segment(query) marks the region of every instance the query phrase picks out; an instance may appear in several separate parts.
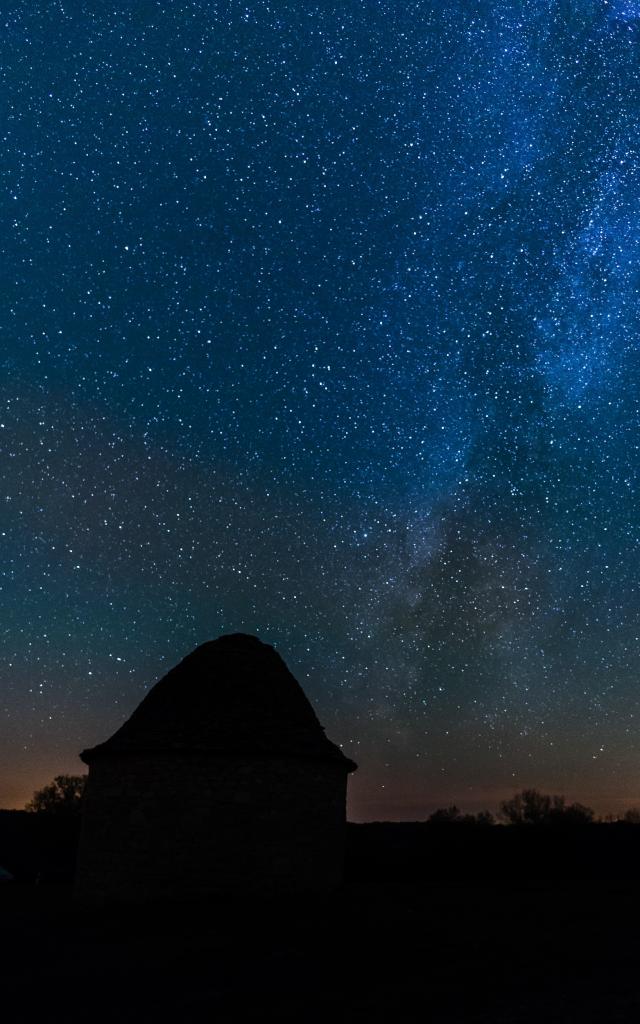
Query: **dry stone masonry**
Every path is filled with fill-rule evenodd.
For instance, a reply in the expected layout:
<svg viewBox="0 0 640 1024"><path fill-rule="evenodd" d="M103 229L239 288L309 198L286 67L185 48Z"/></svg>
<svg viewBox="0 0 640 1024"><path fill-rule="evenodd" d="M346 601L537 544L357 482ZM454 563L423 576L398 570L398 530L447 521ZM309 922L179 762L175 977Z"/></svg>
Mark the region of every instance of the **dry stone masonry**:
<svg viewBox="0 0 640 1024"><path fill-rule="evenodd" d="M340 883L342 874L347 775L357 767L327 737L303 691L276 651L253 636L233 633L198 647L154 686L124 725L107 741L80 754L89 769L75 896L86 904L192 897L234 890L264 892L326 891Z"/></svg>

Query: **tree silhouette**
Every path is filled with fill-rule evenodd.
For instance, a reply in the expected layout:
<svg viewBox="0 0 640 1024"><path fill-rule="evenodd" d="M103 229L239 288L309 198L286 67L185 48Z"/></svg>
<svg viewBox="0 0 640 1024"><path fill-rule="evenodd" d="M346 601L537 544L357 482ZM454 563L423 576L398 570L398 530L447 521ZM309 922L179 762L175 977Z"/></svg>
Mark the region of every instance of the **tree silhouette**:
<svg viewBox="0 0 640 1024"><path fill-rule="evenodd" d="M76 815L80 813L86 780L86 776L64 775L59 775L49 784L36 792L25 808L29 812L62 815Z"/></svg>
<svg viewBox="0 0 640 1024"><path fill-rule="evenodd" d="M564 796L544 794L535 789L525 789L509 800L501 802L501 814L509 824L518 825L575 825L593 823L594 813L592 809L578 803L567 805Z"/></svg>
<svg viewBox="0 0 640 1024"><path fill-rule="evenodd" d="M575 825L592 824L594 821L594 811L590 808L577 802L565 805L563 801L562 806L552 808L550 824L567 825Z"/></svg>
<svg viewBox="0 0 640 1024"><path fill-rule="evenodd" d="M453 805L447 808L441 808L432 813L427 820L431 824L443 824L460 823L463 819L461 812L457 806Z"/></svg>
<svg viewBox="0 0 640 1024"><path fill-rule="evenodd" d="M494 817L489 810L480 812L476 815L469 813L463 814L455 804L447 808L441 808L432 813L427 820L429 824L456 824L479 825L491 825L495 823Z"/></svg>

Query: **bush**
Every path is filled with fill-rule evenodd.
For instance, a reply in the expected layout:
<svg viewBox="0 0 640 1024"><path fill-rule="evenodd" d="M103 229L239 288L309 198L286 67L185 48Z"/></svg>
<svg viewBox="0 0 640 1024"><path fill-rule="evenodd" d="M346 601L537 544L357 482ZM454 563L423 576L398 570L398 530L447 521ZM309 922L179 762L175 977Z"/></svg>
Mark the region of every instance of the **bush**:
<svg viewBox="0 0 640 1024"><path fill-rule="evenodd" d="M432 813L427 820L429 824L454 824L477 825L491 825L495 823L495 819L489 810L480 812L476 815L468 813L463 814L457 806L453 805L447 808L441 808Z"/></svg>

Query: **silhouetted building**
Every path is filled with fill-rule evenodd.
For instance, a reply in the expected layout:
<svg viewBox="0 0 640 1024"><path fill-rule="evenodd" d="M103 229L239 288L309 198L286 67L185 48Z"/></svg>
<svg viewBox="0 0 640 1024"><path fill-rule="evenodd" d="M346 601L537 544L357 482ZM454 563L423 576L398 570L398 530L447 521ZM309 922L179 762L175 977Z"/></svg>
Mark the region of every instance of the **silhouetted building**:
<svg viewBox="0 0 640 1024"><path fill-rule="evenodd" d="M327 738L305 694L276 651L253 636L235 633L201 645L165 676L149 692L130 718L109 740L79 755L89 767L76 884L76 898L89 903L204 894L223 890L266 891L326 890L340 883L342 873L347 775L357 767Z"/></svg>

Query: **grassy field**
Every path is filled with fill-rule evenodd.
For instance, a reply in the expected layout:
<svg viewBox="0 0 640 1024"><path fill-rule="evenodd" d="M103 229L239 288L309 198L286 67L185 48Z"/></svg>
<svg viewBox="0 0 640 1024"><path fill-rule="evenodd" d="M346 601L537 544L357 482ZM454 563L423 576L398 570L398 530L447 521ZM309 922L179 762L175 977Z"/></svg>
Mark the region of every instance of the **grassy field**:
<svg viewBox="0 0 640 1024"><path fill-rule="evenodd" d="M274 1013L278 1021L319 1022L411 1021L516 1024L523 1022L602 1024L640 1021L640 884L617 881L501 883L412 882L351 882L328 899L285 904L214 901L193 906L89 914L73 907L68 885L3 885L0 889L2 932L2 1003L4 1020L56 1022L85 1021L262 1021Z"/></svg>

